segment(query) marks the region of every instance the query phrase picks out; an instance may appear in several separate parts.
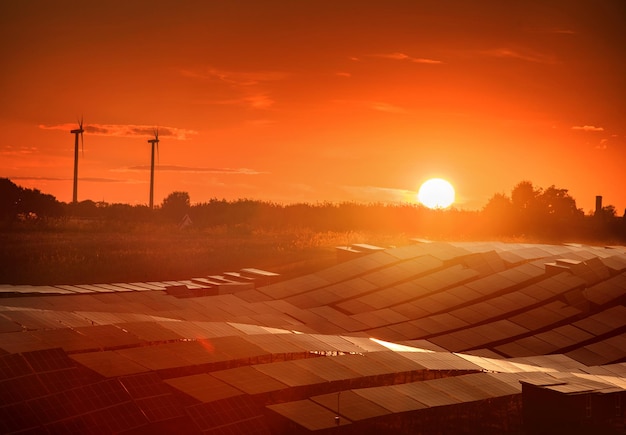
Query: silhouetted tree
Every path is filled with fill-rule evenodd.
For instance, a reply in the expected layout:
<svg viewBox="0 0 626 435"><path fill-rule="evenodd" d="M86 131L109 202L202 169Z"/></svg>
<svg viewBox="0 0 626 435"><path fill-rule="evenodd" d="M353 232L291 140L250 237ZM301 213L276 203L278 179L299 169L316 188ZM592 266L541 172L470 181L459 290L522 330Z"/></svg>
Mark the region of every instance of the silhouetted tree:
<svg viewBox="0 0 626 435"><path fill-rule="evenodd" d="M161 210L164 216L170 219L179 220L183 218L190 210L190 195L186 192L176 191L169 194L163 201L161 208Z"/></svg>
<svg viewBox="0 0 626 435"><path fill-rule="evenodd" d="M13 221L19 213L19 204L22 189L6 178L0 178L0 212L3 220Z"/></svg>
<svg viewBox="0 0 626 435"><path fill-rule="evenodd" d="M511 195L511 200L512 204L517 211L530 210L535 208L537 204L537 199L541 193L541 189L536 189L530 181L522 181L513 188Z"/></svg>
<svg viewBox="0 0 626 435"><path fill-rule="evenodd" d="M483 220L483 224L486 232L491 235L512 235L514 229L514 225L516 217L511 199L504 194L496 193L489 200L482 212Z"/></svg>
<svg viewBox="0 0 626 435"><path fill-rule="evenodd" d="M18 186L5 177L0 180L0 213L3 220L11 222L19 217L39 220L47 218L60 216L62 213L62 209L61 205L54 196L48 194L44 194L37 189L29 189Z"/></svg>
<svg viewBox="0 0 626 435"><path fill-rule="evenodd" d="M561 237L571 236L577 232L584 216L583 210L577 208L575 199L569 195L567 189L557 188L553 185L543 191L538 198L540 210L537 233L544 236Z"/></svg>

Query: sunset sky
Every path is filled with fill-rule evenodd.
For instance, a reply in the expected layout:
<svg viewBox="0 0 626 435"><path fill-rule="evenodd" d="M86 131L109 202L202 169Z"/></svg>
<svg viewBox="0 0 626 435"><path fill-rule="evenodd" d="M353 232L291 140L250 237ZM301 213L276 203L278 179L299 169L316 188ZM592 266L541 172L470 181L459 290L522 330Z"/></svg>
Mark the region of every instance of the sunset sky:
<svg viewBox="0 0 626 435"><path fill-rule="evenodd" d="M85 117L84 152L80 155L78 199L147 205L149 199L150 133L158 125L161 142L155 178L155 204L174 191L188 191L193 203L211 200L245 198L278 202L415 202L420 183L435 176L449 180L456 187L458 209L480 210L495 193L508 194L519 181L529 180L536 186L566 188L585 212L592 211L598 194L622 216L626 205L626 4L623 0L555 1L402 1L368 2L360 0L223 0L3 1L0 6L0 175L22 186L53 194L59 201L71 202L76 119Z"/></svg>

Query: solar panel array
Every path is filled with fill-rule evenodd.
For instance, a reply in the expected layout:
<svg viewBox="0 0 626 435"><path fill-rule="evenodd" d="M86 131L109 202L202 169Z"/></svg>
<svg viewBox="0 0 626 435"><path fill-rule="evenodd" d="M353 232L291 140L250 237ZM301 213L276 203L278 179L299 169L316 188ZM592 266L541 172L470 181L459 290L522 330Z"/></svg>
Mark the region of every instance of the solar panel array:
<svg viewBox="0 0 626 435"><path fill-rule="evenodd" d="M580 391L626 391L626 250L575 245L542 245L491 243L421 243L383 250L365 246L369 253L306 276L278 282L275 274L252 268L221 277L210 276L181 281L92 284L72 286L0 286L0 400L0 431L88 432L97 426L101 432L183 431L187 433L292 433L333 429L359 431L374 427L412 428L427 431L431 424L466 425L470 415L476 423L507 430L520 424L511 409L520 409L522 383L550 386L564 394ZM492 414L483 414L486 401Z"/></svg>

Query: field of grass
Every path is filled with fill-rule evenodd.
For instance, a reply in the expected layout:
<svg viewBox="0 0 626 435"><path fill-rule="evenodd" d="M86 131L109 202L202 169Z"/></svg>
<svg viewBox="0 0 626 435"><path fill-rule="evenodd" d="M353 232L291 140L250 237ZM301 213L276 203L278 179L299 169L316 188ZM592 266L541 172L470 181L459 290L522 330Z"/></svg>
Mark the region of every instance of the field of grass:
<svg viewBox="0 0 626 435"><path fill-rule="evenodd" d="M336 263L335 247L355 243L368 243L384 246L408 244L408 236L401 234L381 234L357 232L316 232L309 229L297 228L269 231L240 226L223 226L200 229L179 230L176 226L150 225L119 226L115 228L87 222L40 228L21 225L0 231L0 284L20 284L43 285L175 280L206 276L253 267L280 273L286 278L308 273Z"/></svg>

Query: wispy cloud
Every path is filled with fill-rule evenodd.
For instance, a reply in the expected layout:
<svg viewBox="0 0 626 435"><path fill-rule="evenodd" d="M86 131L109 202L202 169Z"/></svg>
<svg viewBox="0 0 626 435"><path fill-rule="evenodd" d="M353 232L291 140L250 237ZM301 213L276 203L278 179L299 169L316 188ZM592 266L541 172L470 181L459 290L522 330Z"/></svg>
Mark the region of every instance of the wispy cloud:
<svg viewBox="0 0 626 435"><path fill-rule="evenodd" d="M600 140L599 144L598 144L594 147L599 150L605 150L608 148L608 144L609 140L605 138Z"/></svg>
<svg viewBox="0 0 626 435"><path fill-rule="evenodd" d="M410 56L404 53L400 52L393 52L395 53L372 54L368 57L373 57L394 60L402 61L406 61L414 63L427 64L442 64L443 61L433 59L417 57Z"/></svg>
<svg viewBox="0 0 626 435"><path fill-rule="evenodd" d="M244 101L246 101L252 108L259 109L266 109L270 107L274 104L274 100L269 97L268 95L264 94L254 94L256 95L251 95L247 97L244 97Z"/></svg>
<svg viewBox="0 0 626 435"><path fill-rule="evenodd" d="M511 59L521 60L529 62L550 64L555 63L555 59L553 57L532 51L501 47L492 49L479 51L478 54L481 55L491 57Z"/></svg>
<svg viewBox="0 0 626 435"><path fill-rule="evenodd" d="M345 185L340 188L352 195L358 200L362 201L391 203L398 203L415 202L416 198L417 192L409 190L376 186L353 186Z"/></svg>
<svg viewBox="0 0 626 435"><path fill-rule="evenodd" d="M214 168L192 167L169 165L160 165L155 168L160 171L194 173L204 173L227 174L234 174L253 175L263 174L267 173L247 168ZM146 164L141 166L136 166L116 169L113 171L120 172L148 171L152 168Z"/></svg>
<svg viewBox="0 0 626 435"><path fill-rule="evenodd" d="M582 126L571 126L572 130L584 131L589 132L600 132L604 131L604 128L590 125L584 125Z"/></svg>
<svg viewBox="0 0 626 435"><path fill-rule="evenodd" d="M253 109L267 109L274 105L275 101L263 87L270 82L282 81L290 77L289 73L281 71L228 71L210 67L199 69L186 69L180 70L181 75L191 78L207 81L214 81L221 82L237 92L244 95L240 98L217 101L210 101L205 104L243 105Z"/></svg>
<svg viewBox="0 0 626 435"><path fill-rule="evenodd" d="M382 102L373 102L370 107L374 110L379 111L390 113L406 113L406 109L394 105Z"/></svg>
<svg viewBox="0 0 626 435"><path fill-rule="evenodd" d="M283 80L289 77L289 73L281 71L230 71L217 69L217 68L208 67L199 69L184 69L180 70L181 75L186 77L209 80L218 80L236 86L251 86L266 82L270 82Z"/></svg>
<svg viewBox="0 0 626 435"><path fill-rule="evenodd" d="M124 124L85 124L84 128L85 134L89 134L101 136L130 137L153 137L155 126ZM193 135L197 134L197 130L183 129L174 127L158 126L159 138L169 138L177 140L188 140ZM40 129L69 131L76 128L76 124L69 124L43 125L39 125Z"/></svg>
<svg viewBox="0 0 626 435"><path fill-rule="evenodd" d="M28 155L33 154L38 151L37 147L31 147L25 146L17 148L10 145L8 145L3 148L5 149L0 150L0 155L9 156L24 156Z"/></svg>
<svg viewBox="0 0 626 435"><path fill-rule="evenodd" d="M36 176L18 176L16 177L10 177L11 180L34 181L69 181L73 178L44 177ZM79 177L80 181L88 182L107 183L123 183L127 182L127 180L107 178Z"/></svg>

